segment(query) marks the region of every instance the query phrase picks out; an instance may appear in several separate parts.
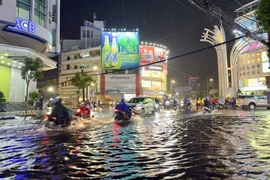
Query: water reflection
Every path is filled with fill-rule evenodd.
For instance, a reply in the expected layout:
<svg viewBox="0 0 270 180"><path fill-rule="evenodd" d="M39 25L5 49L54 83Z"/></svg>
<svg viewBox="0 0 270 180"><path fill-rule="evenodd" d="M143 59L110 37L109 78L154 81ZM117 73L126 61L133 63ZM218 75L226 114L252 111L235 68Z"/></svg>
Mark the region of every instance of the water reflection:
<svg viewBox="0 0 270 180"><path fill-rule="evenodd" d="M0 178L23 179L137 179L236 179L244 178L257 179L269 178L270 163L269 140L270 133L269 129L270 123L267 117L240 111L235 116L224 116L222 110L213 115L185 114L172 111L162 111L151 116L135 117L128 123L116 123L109 117L89 122L84 129L79 129L72 131L47 131L37 126L32 126L34 130L29 130L14 134L7 132L14 132L10 128L6 129L6 134L0 133Z"/></svg>

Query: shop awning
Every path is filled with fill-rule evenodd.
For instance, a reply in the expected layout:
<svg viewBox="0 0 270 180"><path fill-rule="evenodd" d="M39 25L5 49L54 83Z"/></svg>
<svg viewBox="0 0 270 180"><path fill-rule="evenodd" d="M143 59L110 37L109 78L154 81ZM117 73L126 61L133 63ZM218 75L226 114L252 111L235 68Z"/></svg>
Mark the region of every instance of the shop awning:
<svg viewBox="0 0 270 180"><path fill-rule="evenodd" d="M15 46L3 44L0 44L0 52L1 62L0 62L2 65L9 66L15 68L20 68L23 63L25 58L28 57L32 58L34 59L39 58L42 60L43 64L43 71L54 69L56 68L56 66L57 62L54 61L44 55L33 50L28 48Z"/></svg>

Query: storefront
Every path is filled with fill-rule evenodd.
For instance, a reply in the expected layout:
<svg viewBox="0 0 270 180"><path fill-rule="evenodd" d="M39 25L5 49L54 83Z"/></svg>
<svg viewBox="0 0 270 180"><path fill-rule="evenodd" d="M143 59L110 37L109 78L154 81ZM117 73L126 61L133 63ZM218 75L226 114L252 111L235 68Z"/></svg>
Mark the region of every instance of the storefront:
<svg viewBox="0 0 270 180"><path fill-rule="evenodd" d="M114 101L119 101L123 98L127 100L139 95L140 87L140 78L139 74L112 74L108 75L102 75L101 78L101 94L110 96L111 100Z"/></svg>
<svg viewBox="0 0 270 180"><path fill-rule="evenodd" d="M266 54L266 50L264 48L260 48L258 49L254 49L251 51L245 51L239 56L238 63L238 79L239 89L245 94L250 94L252 93L257 94L261 94L265 91L267 90L266 79L265 77L270 75L270 72L268 68L269 67L269 63L268 58ZM249 49L251 49L250 47L249 45ZM253 46L254 48L254 43Z"/></svg>
<svg viewBox="0 0 270 180"><path fill-rule="evenodd" d="M161 97L167 93L167 63L163 60L166 60L168 54L166 49L164 48L158 47L154 45L152 46L145 45L141 45L140 48L140 64L142 65L146 65L150 63L153 63L161 61L160 63L155 63L157 64L145 66L140 69L141 81L141 88L142 86L141 94L144 95L153 96L157 97L159 96Z"/></svg>

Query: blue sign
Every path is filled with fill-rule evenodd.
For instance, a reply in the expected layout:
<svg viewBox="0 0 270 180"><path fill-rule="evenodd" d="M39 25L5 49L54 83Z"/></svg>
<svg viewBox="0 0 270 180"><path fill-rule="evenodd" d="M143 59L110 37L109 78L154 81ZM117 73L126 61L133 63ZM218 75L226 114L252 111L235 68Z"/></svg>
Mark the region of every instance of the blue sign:
<svg viewBox="0 0 270 180"><path fill-rule="evenodd" d="M17 18L16 19L16 27L19 29L23 29L21 30L27 31L33 33L37 30L36 29L35 24L29 21Z"/></svg>

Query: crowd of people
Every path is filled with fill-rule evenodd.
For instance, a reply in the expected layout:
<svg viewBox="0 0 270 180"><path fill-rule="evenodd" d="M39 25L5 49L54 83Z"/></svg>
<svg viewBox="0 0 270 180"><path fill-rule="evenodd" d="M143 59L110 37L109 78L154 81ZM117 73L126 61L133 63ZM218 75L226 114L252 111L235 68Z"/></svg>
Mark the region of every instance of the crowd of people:
<svg viewBox="0 0 270 180"><path fill-rule="evenodd" d="M221 97L220 98L216 98L216 97L211 98L208 96L203 99L202 98L198 98L196 103L197 111L200 107L201 108L204 106L209 106L211 105L216 107L220 109L235 109L237 108L236 104L236 100L233 96L233 98L228 98L230 97L225 98L225 99Z"/></svg>

